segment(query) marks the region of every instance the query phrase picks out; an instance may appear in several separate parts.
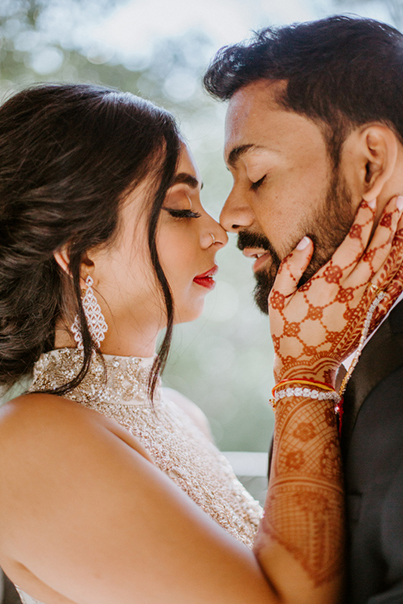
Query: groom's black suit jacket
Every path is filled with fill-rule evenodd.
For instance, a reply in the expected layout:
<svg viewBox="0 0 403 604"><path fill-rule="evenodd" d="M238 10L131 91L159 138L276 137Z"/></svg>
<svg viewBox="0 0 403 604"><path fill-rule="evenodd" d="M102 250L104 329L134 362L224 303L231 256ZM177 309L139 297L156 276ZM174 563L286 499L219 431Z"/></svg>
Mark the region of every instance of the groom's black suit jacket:
<svg viewBox="0 0 403 604"><path fill-rule="evenodd" d="M345 393L342 441L346 486L348 535L348 588L347 603L352 604L403 604L403 302L399 302L365 347Z"/></svg>

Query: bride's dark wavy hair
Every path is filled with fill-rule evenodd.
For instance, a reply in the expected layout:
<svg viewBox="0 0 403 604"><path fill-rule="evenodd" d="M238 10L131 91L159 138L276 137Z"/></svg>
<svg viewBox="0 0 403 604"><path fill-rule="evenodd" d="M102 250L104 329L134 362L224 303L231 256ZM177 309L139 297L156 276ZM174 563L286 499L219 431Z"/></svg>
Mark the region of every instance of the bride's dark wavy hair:
<svg viewBox="0 0 403 604"><path fill-rule="evenodd" d="M53 84L33 87L16 94L0 107L0 384L10 386L24 375L29 374L41 354L54 348L56 321L65 317L68 299L73 302L80 319L84 348L83 364L79 375L53 392L60 394L66 393L80 383L87 373L95 345L90 334L81 302L80 269L87 251L96 246L112 244L119 228L119 209L129 193L148 177L152 177L148 214L148 243L151 261L165 301L167 320L167 330L150 374L149 391L152 398L158 377L166 363L173 330L173 301L171 291L158 257L155 238L158 219L167 190L172 183L178 161L181 139L173 116L151 103L131 94L93 85ZM64 273L53 256L63 245L68 247L70 278Z"/></svg>

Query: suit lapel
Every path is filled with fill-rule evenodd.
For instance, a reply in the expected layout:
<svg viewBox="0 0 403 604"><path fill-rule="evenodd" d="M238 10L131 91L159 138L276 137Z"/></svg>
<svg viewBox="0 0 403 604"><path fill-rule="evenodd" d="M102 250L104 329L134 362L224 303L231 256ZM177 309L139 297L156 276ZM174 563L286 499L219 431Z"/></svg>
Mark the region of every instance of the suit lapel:
<svg viewBox="0 0 403 604"><path fill-rule="evenodd" d="M344 408L342 442L342 448L346 451L360 409L368 394L386 377L396 369L403 364L403 301L396 306L371 339L362 352L360 360L348 384L344 398Z"/></svg>

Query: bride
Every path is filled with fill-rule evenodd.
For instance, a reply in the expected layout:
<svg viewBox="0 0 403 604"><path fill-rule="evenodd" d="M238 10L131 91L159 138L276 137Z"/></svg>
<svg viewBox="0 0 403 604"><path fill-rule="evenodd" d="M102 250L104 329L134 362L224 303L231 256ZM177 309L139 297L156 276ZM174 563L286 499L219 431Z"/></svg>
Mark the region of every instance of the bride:
<svg viewBox="0 0 403 604"><path fill-rule="evenodd" d="M135 96L88 85L47 85L26 90L12 97L0 109L0 383L10 387L24 376L34 375L29 392L4 405L0 412L0 566L18 587L23 603L68 604L169 604L329 603L340 601L343 581L343 494L335 408L340 399L333 386L336 367L356 348L366 319L370 323L379 287L396 291L402 255L393 234L403 226L395 198L385 209L393 218L369 240L375 216L374 204L362 203L355 219L361 237L347 237L330 261L342 268L338 283L326 281L323 269L315 275L308 293L295 288L312 255L313 245L306 237L283 263L269 300L271 328L277 339L275 403L276 419L271 477L264 513L236 479L229 465L209 439L199 412L185 399L162 393L159 377L167 358L174 323L194 320L202 312L205 295L214 287L215 255L227 242L227 234L200 203L200 176L170 114ZM308 299L327 307L322 320L312 317L309 343L321 351L320 370L304 357L290 330ZM350 288L348 321L339 293ZM364 250L377 250L371 265L362 259ZM157 334L167 328L160 350L155 354ZM371 329L387 309L386 303L371 323Z"/></svg>

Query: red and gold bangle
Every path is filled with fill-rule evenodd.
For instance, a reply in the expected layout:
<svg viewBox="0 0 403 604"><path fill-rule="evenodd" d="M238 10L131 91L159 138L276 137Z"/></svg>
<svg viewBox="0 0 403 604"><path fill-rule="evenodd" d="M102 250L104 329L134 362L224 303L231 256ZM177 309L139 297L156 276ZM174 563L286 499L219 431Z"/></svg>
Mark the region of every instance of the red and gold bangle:
<svg viewBox="0 0 403 604"><path fill-rule="evenodd" d="M283 386L283 387L287 384L295 383L307 385L314 385L319 387L325 390L334 390L334 387L330 384L312 379L313 380L308 380L303 378L299 379L295 378L297 379L283 380L277 383L274 387L272 392L276 390L278 387Z"/></svg>

